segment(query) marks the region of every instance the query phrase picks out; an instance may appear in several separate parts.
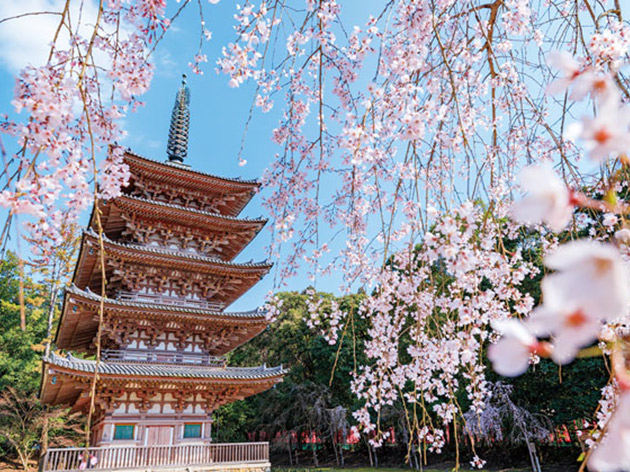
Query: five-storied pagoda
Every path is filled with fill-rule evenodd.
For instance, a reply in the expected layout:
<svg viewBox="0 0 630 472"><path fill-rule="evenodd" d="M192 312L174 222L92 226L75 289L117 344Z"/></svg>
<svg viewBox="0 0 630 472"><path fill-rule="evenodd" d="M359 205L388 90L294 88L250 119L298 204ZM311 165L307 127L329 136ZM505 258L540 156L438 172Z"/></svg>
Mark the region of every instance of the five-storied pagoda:
<svg viewBox="0 0 630 472"><path fill-rule="evenodd" d="M247 312L229 312L223 310L260 280L271 269L268 263L237 263L232 261L264 226L266 220L237 217L259 187L259 182L224 178L192 170L183 162L187 154L189 113L189 92L184 81L177 94L170 127L166 162L153 161L126 150L123 161L129 166L131 177L121 196L101 203L93 210L88 229L84 233L71 287L66 291L56 341L57 348L95 355L102 306L101 343L101 361L52 354L44 359L41 399L44 404L69 404L74 411L88 412L93 379L98 369L95 396L95 410L91 427L91 446L118 446L135 447L211 443L212 412L221 405L264 391L282 380L283 368L252 367L246 368L227 367L223 355L260 333L268 325L262 310ZM103 231L102 247L98 235L98 213Z"/></svg>

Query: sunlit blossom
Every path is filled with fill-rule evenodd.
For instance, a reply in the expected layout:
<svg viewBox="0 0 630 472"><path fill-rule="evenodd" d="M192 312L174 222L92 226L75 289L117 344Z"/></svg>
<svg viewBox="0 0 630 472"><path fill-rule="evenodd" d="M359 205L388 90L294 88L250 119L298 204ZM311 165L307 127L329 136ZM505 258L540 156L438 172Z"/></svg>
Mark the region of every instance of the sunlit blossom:
<svg viewBox="0 0 630 472"><path fill-rule="evenodd" d="M630 280L626 264L614 245L587 240L576 240L560 246L558 249L545 258L545 265L556 272L545 277L542 286L544 299L554 300L554 306L565 304L580 308L585 315L593 319L612 321L627 314L630 301Z"/></svg>
<svg viewBox="0 0 630 472"><path fill-rule="evenodd" d="M527 224L538 224L544 222L554 231L561 231L568 225L573 213L573 207L570 201L570 192L564 183L549 166L530 166L523 168L519 174L519 182L521 187L527 194L512 205L512 215L517 221Z"/></svg>
<svg viewBox="0 0 630 472"><path fill-rule="evenodd" d="M589 469L598 472L614 472L630 470L630 392L625 391L618 396L615 409L607 424L607 431L604 437L591 453L588 463Z"/></svg>
<svg viewBox="0 0 630 472"><path fill-rule="evenodd" d="M552 336L553 342L553 348L550 354L551 358L558 364L565 364L573 360L581 348L588 346L596 340L601 328L601 323L599 319L588 316L580 307L572 304L562 297L555 297L555 291L549 288L545 293L544 303L535 310L531 317L527 320L526 325L532 334L543 337Z"/></svg>
<svg viewBox="0 0 630 472"><path fill-rule="evenodd" d="M528 330L524 324L517 320L493 321L493 328L502 335L497 344L491 344L488 348L488 358L492 362L494 370L501 375L506 376L516 376L520 375L526 371L529 365L530 357L535 351L537 344L537 340Z"/></svg>
<svg viewBox="0 0 630 472"><path fill-rule="evenodd" d="M582 140L592 159L596 161L601 161L609 157L630 151L630 112L626 107L622 107L616 100L607 100L600 108L597 115L593 118L586 116L579 122L573 123L567 128L567 138L574 140Z"/></svg>
<svg viewBox="0 0 630 472"><path fill-rule="evenodd" d="M552 51L547 54L546 59L547 63L549 66L558 70L564 75L553 82L548 86L547 91L548 93L553 94L564 92L569 88L580 74L580 65L570 53L566 51Z"/></svg>

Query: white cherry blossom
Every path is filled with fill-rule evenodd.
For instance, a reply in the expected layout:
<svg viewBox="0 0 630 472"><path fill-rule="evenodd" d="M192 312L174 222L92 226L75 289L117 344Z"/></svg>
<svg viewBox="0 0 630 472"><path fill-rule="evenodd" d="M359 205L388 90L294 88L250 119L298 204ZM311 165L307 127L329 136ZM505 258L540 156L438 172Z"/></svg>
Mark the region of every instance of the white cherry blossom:
<svg viewBox="0 0 630 472"><path fill-rule="evenodd" d="M520 375L526 371L529 365L530 355L535 351L538 344L536 338L531 334L523 323L514 319L508 319L506 320L499 320L492 323L493 328L502 335L501 339L495 344L491 344L488 348L488 358L492 362L494 370L499 374L505 376L516 376Z"/></svg>
<svg viewBox="0 0 630 472"><path fill-rule="evenodd" d="M630 392L626 391L619 395L616 408L607 425L607 432L605 436L592 452L588 462L589 469L598 472L606 472L625 471L630 470Z"/></svg>
<svg viewBox="0 0 630 472"><path fill-rule="evenodd" d="M554 362L562 365L572 361L576 356L580 349L591 344L597 339L601 326L600 320L589 316L582 311L579 306L575 306L561 297L557 297L553 290L546 290L545 295L545 302L535 310L532 316L527 320L526 325L531 332L538 336L553 336L553 348L550 355ZM544 290L546 279L543 283Z"/></svg>
<svg viewBox="0 0 630 472"><path fill-rule="evenodd" d="M561 93L567 90L568 88L579 75L580 73L580 65L570 53L566 51L552 51L547 54L546 59L547 64L551 67L557 69L564 74L564 76L556 80L549 85L547 89L547 93L554 94Z"/></svg>
<svg viewBox="0 0 630 472"><path fill-rule="evenodd" d="M602 224L607 227L612 227L618 223L619 219L616 214L608 213L606 214L605 214L602 220Z"/></svg>
<svg viewBox="0 0 630 472"><path fill-rule="evenodd" d="M592 71L587 71L578 75L573 84L573 89L569 99L577 101L583 100L588 95L594 98L602 101L609 100L616 100L619 96L619 91L611 76L606 74L598 74Z"/></svg>
<svg viewBox="0 0 630 472"><path fill-rule="evenodd" d="M624 228L617 230L614 235L615 239L621 244L622 244L626 245L630 243L630 229L628 228Z"/></svg>
<svg viewBox="0 0 630 472"><path fill-rule="evenodd" d="M557 272L546 277L542 284L544 300L554 300L553 306L568 305L580 308L586 316L595 319L612 321L626 314L630 303L630 279L628 275L627 268L615 246L590 240L576 240L560 246L556 251L545 258L545 265Z"/></svg>
<svg viewBox="0 0 630 472"><path fill-rule="evenodd" d="M612 99L604 101L596 117L583 117L581 122L573 123L567 128L566 137L572 140L582 140L592 159L596 161L602 161L612 155L629 152L630 148L630 111L625 107L621 107L617 100Z"/></svg>
<svg viewBox="0 0 630 472"><path fill-rule="evenodd" d="M522 169L518 177L521 188L528 193L521 200L514 203L511 210L512 216L516 221L526 224L538 224L543 222L547 223L552 230L556 232L563 230L572 218L573 207L570 201L570 191L563 182L547 164L540 166L529 166Z"/></svg>

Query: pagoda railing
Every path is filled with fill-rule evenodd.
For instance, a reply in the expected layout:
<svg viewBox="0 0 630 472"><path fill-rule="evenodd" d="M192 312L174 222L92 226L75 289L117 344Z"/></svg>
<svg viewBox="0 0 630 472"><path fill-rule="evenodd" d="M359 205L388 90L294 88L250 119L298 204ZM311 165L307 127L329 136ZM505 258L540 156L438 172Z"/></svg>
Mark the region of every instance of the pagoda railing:
<svg viewBox="0 0 630 472"><path fill-rule="evenodd" d="M116 299L122 301L132 301L140 303L144 303L168 305L184 308L198 308L216 311L219 312L225 308L225 304L217 302L211 302L204 300L197 300L189 298L176 297L160 294L151 294L126 291L120 290L115 296Z"/></svg>
<svg viewBox="0 0 630 472"><path fill-rule="evenodd" d="M199 353L186 353L161 350L133 349L122 349L118 350L108 349L103 349L101 356L102 360L110 362L119 362L175 364L184 364L197 365L221 368L225 368L227 364L227 360L225 356L215 356Z"/></svg>
<svg viewBox="0 0 630 472"><path fill-rule="evenodd" d="M77 471L86 469L103 470L146 469L154 467L177 466L185 467L190 466L218 466L225 464L269 464L269 447L268 442L252 442L250 443L217 443L197 445L145 446L112 446L81 448L63 448L49 449L44 456L41 468L42 472L56 472Z"/></svg>

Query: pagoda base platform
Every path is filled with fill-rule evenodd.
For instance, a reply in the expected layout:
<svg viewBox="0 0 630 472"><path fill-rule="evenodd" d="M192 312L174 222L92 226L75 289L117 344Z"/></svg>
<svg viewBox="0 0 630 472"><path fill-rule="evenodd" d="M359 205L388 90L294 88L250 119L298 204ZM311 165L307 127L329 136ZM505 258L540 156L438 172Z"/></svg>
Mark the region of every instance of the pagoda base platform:
<svg viewBox="0 0 630 472"><path fill-rule="evenodd" d="M251 443L219 443L169 446L116 446L81 448L63 448L49 449L44 457L40 468L41 472L72 472L86 470L92 470L100 472L110 471L143 472L270 472L269 447L267 442Z"/></svg>

